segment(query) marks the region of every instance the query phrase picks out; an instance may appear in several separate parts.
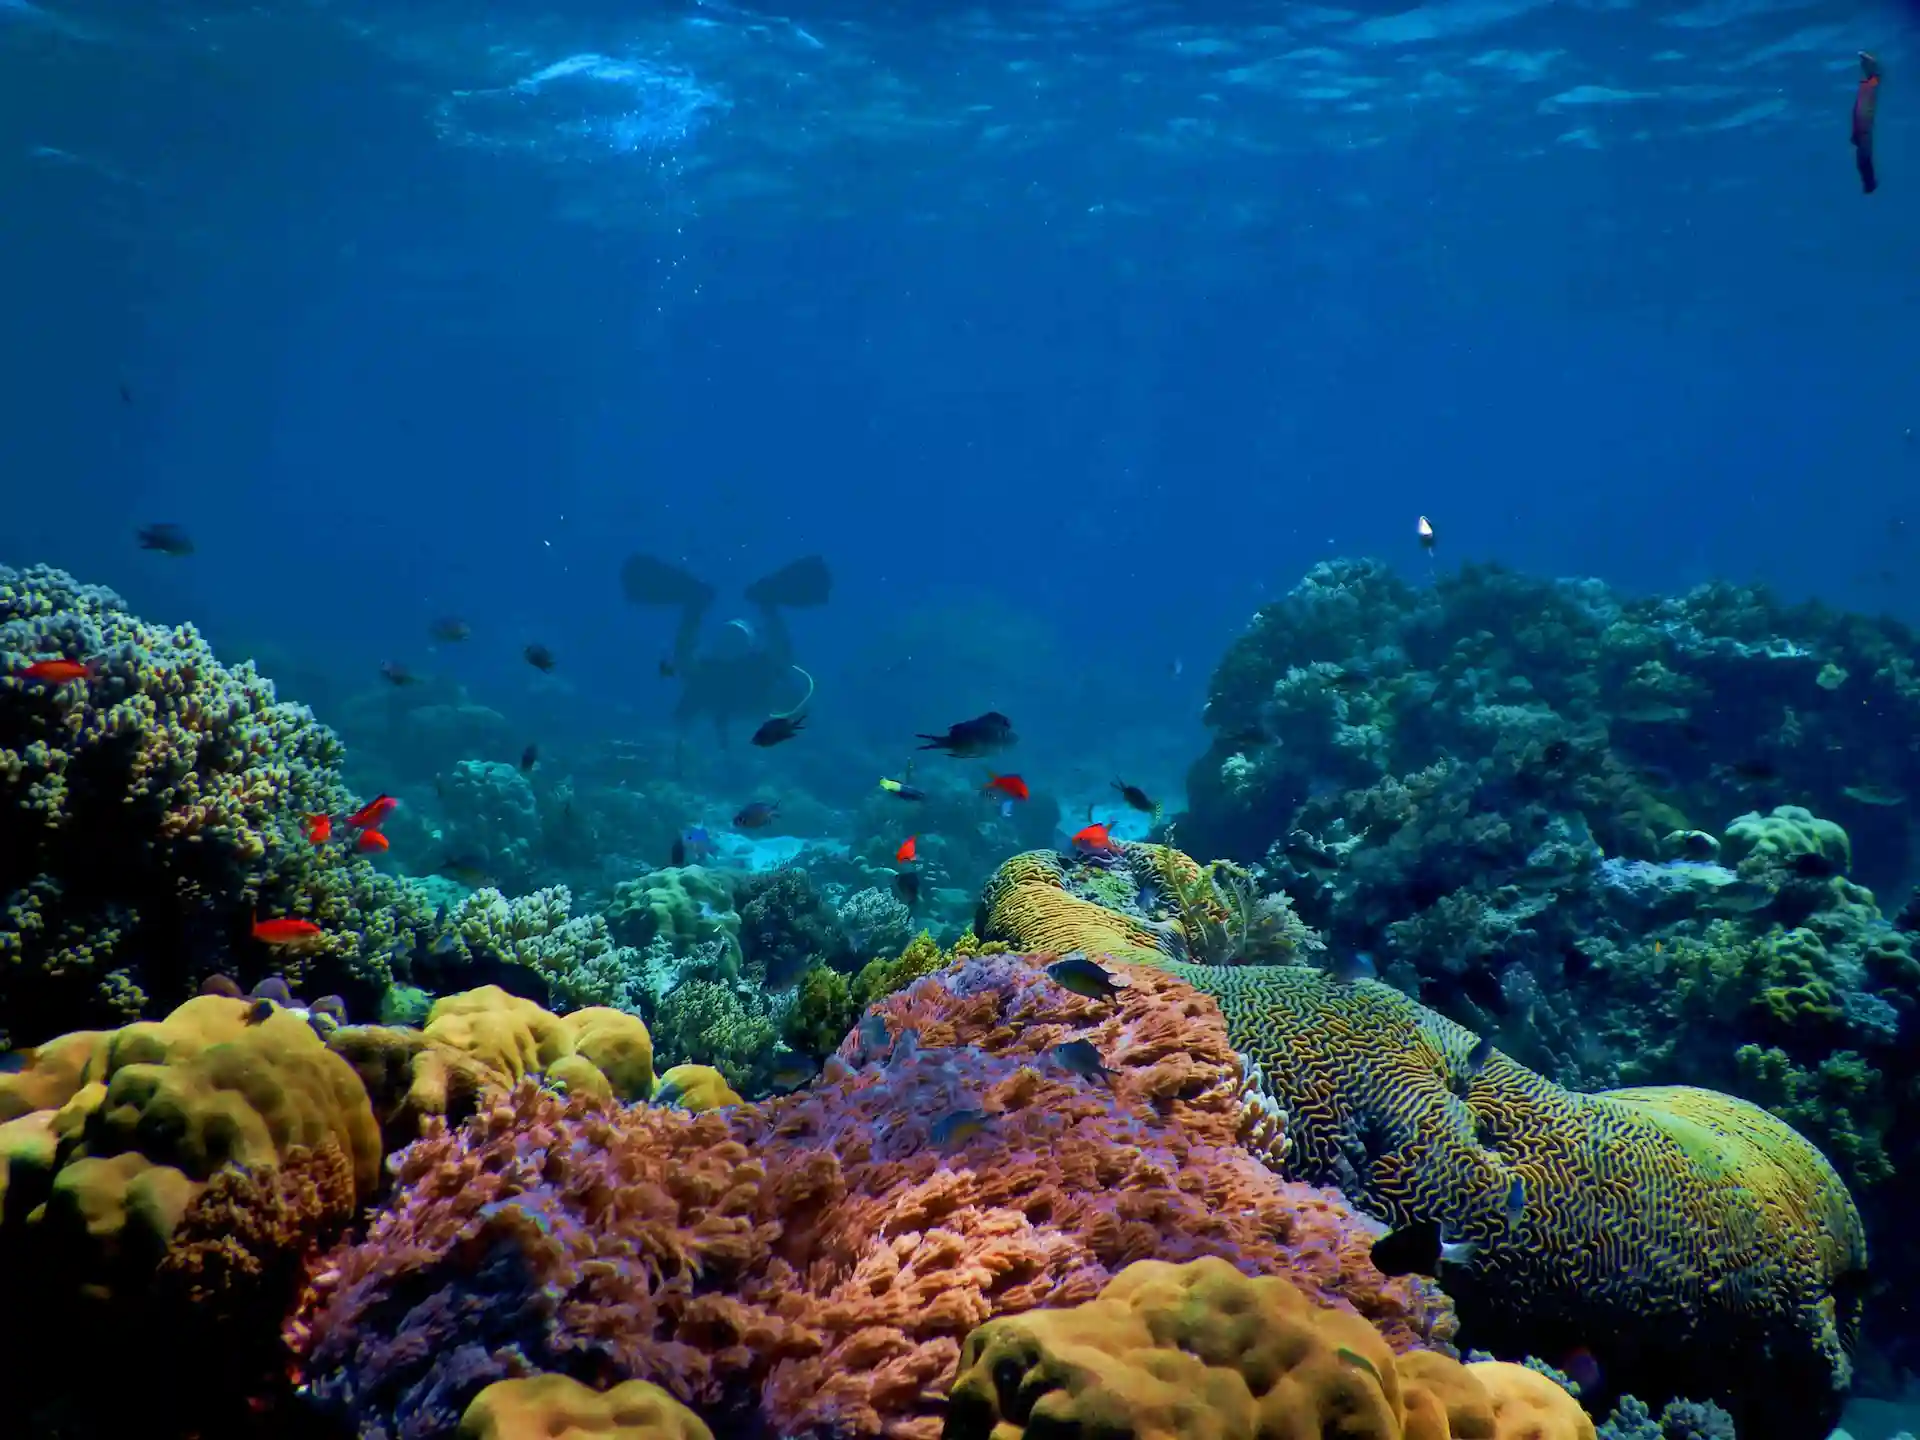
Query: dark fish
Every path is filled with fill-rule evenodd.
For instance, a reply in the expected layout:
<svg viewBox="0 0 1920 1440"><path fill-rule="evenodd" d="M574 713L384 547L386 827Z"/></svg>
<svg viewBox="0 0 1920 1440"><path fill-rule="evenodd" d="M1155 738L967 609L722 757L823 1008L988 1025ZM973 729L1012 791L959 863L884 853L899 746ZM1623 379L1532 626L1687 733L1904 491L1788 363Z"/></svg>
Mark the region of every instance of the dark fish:
<svg viewBox="0 0 1920 1440"><path fill-rule="evenodd" d="M799 1088L812 1078L817 1071L813 1061L807 1057L796 1053L783 1053L776 1056L769 1074L769 1082L776 1090L787 1091Z"/></svg>
<svg viewBox="0 0 1920 1440"><path fill-rule="evenodd" d="M942 750L952 758L968 759L986 757L1018 743L1009 719L998 712L987 712L981 716L953 725L942 735L916 734L916 738L929 742L917 748Z"/></svg>
<svg viewBox="0 0 1920 1440"><path fill-rule="evenodd" d="M794 738L805 725L804 715L774 715L761 724L750 739L753 745L764 748L773 746Z"/></svg>
<svg viewBox="0 0 1920 1440"><path fill-rule="evenodd" d="M1509 1187L1504 1204L1504 1212L1509 1224L1516 1224L1523 1218L1526 1207L1526 1188L1523 1176L1516 1174Z"/></svg>
<svg viewBox="0 0 1920 1440"><path fill-rule="evenodd" d="M536 744L530 743L524 748L518 766L523 773L531 771L538 762L538 750Z"/></svg>
<svg viewBox="0 0 1920 1440"><path fill-rule="evenodd" d="M470 638L471 628L469 624L458 617L447 616L434 620L429 627L430 636L435 640L448 643L462 642Z"/></svg>
<svg viewBox="0 0 1920 1440"><path fill-rule="evenodd" d="M1734 776L1743 782L1751 784L1762 784L1778 779L1778 771L1771 762L1763 758L1752 757L1735 762L1729 767Z"/></svg>
<svg viewBox="0 0 1920 1440"><path fill-rule="evenodd" d="M1813 880L1829 879L1837 876L1843 872L1843 867L1836 861L1821 853L1808 851L1795 854L1789 862L1788 868L1792 874L1799 878Z"/></svg>
<svg viewBox="0 0 1920 1440"><path fill-rule="evenodd" d="M195 544L183 527L175 523L161 522L144 526L137 533L137 541L140 548L158 552L175 557L184 557L195 552Z"/></svg>
<svg viewBox="0 0 1920 1440"><path fill-rule="evenodd" d="M882 777L878 786L884 791L903 801L924 802L926 798L925 792L903 782Z"/></svg>
<svg viewBox="0 0 1920 1440"><path fill-rule="evenodd" d="M544 673L551 673L557 664L556 658L551 650L543 644L536 642L527 645L523 651L524 657L530 665Z"/></svg>
<svg viewBox="0 0 1920 1440"><path fill-rule="evenodd" d="M1105 999L1117 994L1129 984L1124 976L1109 972L1082 954L1071 954L1047 966L1047 974L1064 989L1086 998Z"/></svg>
<svg viewBox="0 0 1920 1440"><path fill-rule="evenodd" d="M1331 962L1327 968L1327 973L1337 982L1349 984L1362 980L1377 980L1377 967L1370 953L1365 951L1354 951Z"/></svg>
<svg viewBox="0 0 1920 1440"><path fill-rule="evenodd" d="M276 1009L275 1003L270 999L263 997L252 1000L246 1019L248 1024L259 1024L270 1018Z"/></svg>
<svg viewBox="0 0 1920 1440"><path fill-rule="evenodd" d="M900 870L895 875L893 884L897 895L908 908L910 913L916 908L920 894L920 878L917 872L909 870Z"/></svg>
<svg viewBox="0 0 1920 1440"><path fill-rule="evenodd" d="M1156 823L1162 814L1162 807L1139 787L1126 784L1116 779L1112 783L1112 788L1121 794L1126 804L1134 810L1150 814Z"/></svg>
<svg viewBox="0 0 1920 1440"><path fill-rule="evenodd" d="M674 868L679 868L685 866L687 858L686 842L683 836L675 835L670 851L670 865Z"/></svg>
<svg viewBox="0 0 1920 1440"><path fill-rule="evenodd" d="M733 824L740 829L751 829L762 828L771 823L778 808L779 802L755 801L747 805L733 817Z"/></svg>
<svg viewBox="0 0 1920 1440"><path fill-rule="evenodd" d="M1369 1256L1376 1270L1389 1278L1414 1274L1435 1277L1441 1265L1468 1263L1477 1252L1477 1247L1469 1243L1449 1243L1444 1240L1440 1224L1432 1221L1419 1221L1393 1230L1373 1243Z"/></svg>
<svg viewBox="0 0 1920 1440"><path fill-rule="evenodd" d="M1877 109L1878 93L1882 76L1878 60L1863 50L1859 55L1861 74L1852 111L1851 140L1856 153L1856 168L1865 194L1871 194L1878 188L1873 153L1873 133Z"/></svg>
<svg viewBox="0 0 1920 1440"><path fill-rule="evenodd" d="M944 1147L950 1144L961 1144L984 1131L991 1120L986 1113L976 1109L962 1109L949 1112L935 1121L931 1128L930 1137L934 1145Z"/></svg>
<svg viewBox="0 0 1920 1440"><path fill-rule="evenodd" d="M673 678L677 673L675 664L670 659L662 658L658 664L658 672L660 677L664 679Z"/></svg>
<svg viewBox="0 0 1920 1440"><path fill-rule="evenodd" d="M490 883L491 877L485 861L477 857L459 856L448 856L433 873L473 888L481 888Z"/></svg>
<svg viewBox="0 0 1920 1440"><path fill-rule="evenodd" d="M664 1082L655 1087L649 1101L652 1105L663 1108L672 1108L678 1106L685 1096L685 1090L676 1082Z"/></svg>
<svg viewBox="0 0 1920 1440"><path fill-rule="evenodd" d="M386 661L380 667L380 673L388 682L396 686L407 686L418 683L417 678L408 669L396 662Z"/></svg>
<svg viewBox="0 0 1920 1440"><path fill-rule="evenodd" d="M1491 1035L1480 1037L1469 1051L1465 1065L1465 1077L1470 1080L1479 1076L1484 1070L1494 1050L1493 1039Z"/></svg>
<svg viewBox="0 0 1920 1440"><path fill-rule="evenodd" d="M1295 828L1288 834L1284 848L1285 855L1304 870L1324 874L1333 873L1340 868L1339 857L1307 831Z"/></svg>
<svg viewBox="0 0 1920 1440"><path fill-rule="evenodd" d="M1112 1072L1105 1066L1099 1050L1089 1041L1083 1039L1064 1042L1054 1046L1050 1052L1055 1060L1071 1073L1110 1085Z"/></svg>

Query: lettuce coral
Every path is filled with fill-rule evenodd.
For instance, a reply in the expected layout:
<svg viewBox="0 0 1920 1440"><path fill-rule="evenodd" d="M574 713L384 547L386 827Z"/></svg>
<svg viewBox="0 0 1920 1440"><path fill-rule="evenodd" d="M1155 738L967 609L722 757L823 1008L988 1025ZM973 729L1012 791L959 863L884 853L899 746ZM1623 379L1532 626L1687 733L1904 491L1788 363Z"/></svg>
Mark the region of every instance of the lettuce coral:
<svg viewBox="0 0 1920 1440"><path fill-rule="evenodd" d="M1365 1259L1373 1232L1330 1193L1282 1183L1237 1138L1274 1145L1275 1117L1244 1104L1245 1078L1224 1047L1217 1009L1152 975L1120 1015L1098 1015L1045 979L1044 962L984 956L927 979L890 1001L886 1023L925 1016L924 1042L892 1045L888 1064L846 1064L794 1097L697 1116L648 1108L601 1110L524 1086L455 1135L435 1126L393 1161L397 1193L364 1240L334 1252L317 1271L315 1302L292 1326L316 1400L369 1433L451 1434L464 1407L488 1384L534 1368L654 1381L714 1425L932 1440L966 1332L990 1317L1091 1298L1120 1267L1145 1256L1220 1257L1249 1272L1285 1274L1320 1302L1364 1313L1399 1350L1443 1339L1451 1326L1446 1302L1422 1282L1381 1278ZM1048 1063L1031 1050L1047 1036L1096 1035L1111 1049L1112 1089ZM985 1026L998 994L1026 1023L980 1032L985 1045L940 1043Z"/></svg>

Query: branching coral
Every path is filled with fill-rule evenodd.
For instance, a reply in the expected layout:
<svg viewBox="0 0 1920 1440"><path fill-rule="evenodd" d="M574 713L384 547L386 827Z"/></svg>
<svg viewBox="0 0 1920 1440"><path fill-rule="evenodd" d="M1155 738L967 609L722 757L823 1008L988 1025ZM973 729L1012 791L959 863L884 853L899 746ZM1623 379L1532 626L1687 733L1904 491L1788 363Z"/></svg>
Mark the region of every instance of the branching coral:
<svg viewBox="0 0 1920 1440"><path fill-rule="evenodd" d="M447 916L448 942L442 953L517 968L543 984L551 1004L562 1010L595 1005L638 1010L643 992L644 960L635 949L616 944L601 915L571 916L573 897L566 885L556 885L510 900L496 889L478 889Z"/></svg>
<svg viewBox="0 0 1920 1440"><path fill-rule="evenodd" d="M50 568L0 569L0 802L10 840L0 856L0 1043L31 1043L87 1023L114 1022L172 1008L216 970L251 981L285 966L250 938L250 914L308 914L330 932L326 944L303 961L320 979L314 990L356 993L369 1001L387 979L395 921L408 926L419 916L380 917L375 906L400 898L400 887L357 859L316 849L297 831L301 813L341 810L350 799L339 781L340 744L304 707L276 701L273 687L248 665L224 667L193 627L164 628L132 617L117 596ZM20 676L29 663L49 657L89 662L87 677L53 684Z"/></svg>
<svg viewBox="0 0 1920 1440"><path fill-rule="evenodd" d="M435 1130L395 1160L398 1195L364 1242L334 1253L317 1278L317 1299L295 1327L316 1397L370 1434L448 1435L473 1394L520 1366L655 1381L712 1424L764 1425L779 1433L930 1438L940 1430L939 1392L954 1372L963 1335L988 1317L1091 1298L1118 1267L1148 1255L1221 1256L1247 1271L1285 1274L1322 1302L1359 1308L1397 1349L1447 1334L1446 1306L1419 1282L1383 1280L1364 1258L1372 1235L1332 1194L1284 1184L1233 1137L1273 1132L1241 1103L1244 1080L1220 1039L1218 1012L1156 975L1116 1014L1099 1014L1046 980L1042 962L988 956L928 979L888 1003L888 1026L919 1017L926 1034L889 1057L764 1106L696 1116L646 1109L604 1112L524 1088L456 1136ZM1115 1072L1112 1089L1038 1059L1027 1047L1047 1034L1098 1034ZM996 997L1028 1023L1000 1027ZM1015 1040L996 1055L984 1023ZM939 1044L978 1030L987 1046Z"/></svg>

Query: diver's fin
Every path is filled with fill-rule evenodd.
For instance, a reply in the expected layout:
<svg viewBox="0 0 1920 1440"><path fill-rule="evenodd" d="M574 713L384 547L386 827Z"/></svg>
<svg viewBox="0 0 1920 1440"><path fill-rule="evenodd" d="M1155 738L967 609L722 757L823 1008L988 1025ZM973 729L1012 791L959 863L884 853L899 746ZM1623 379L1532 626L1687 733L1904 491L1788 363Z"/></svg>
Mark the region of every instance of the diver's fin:
<svg viewBox="0 0 1920 1440"><path fill-rule="evenodd" d="M808 608L823 605L830 599L831 576L823 557L813 555L795 561L753 583L745 591L746 600L760 607Z"/></svg>
<svg viewBox="0 0 1920 1440"><path fill-rule="evenodd" d="M622 563L620 575L623 592L629 602L640 605L669 605L704 611L716 597L715 589L686 571L654 557L635 553Z"/></svg>

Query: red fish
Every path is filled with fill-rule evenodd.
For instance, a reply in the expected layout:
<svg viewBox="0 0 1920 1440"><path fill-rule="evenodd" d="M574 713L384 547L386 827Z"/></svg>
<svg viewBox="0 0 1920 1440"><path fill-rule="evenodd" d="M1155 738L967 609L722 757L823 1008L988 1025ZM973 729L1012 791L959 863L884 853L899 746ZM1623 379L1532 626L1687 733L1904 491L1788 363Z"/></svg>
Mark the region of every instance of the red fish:
<svg viewBox="0 0 1920 1440"><path fill-rule="evenodd" d="M397 808L399 801L383 793L347 818L345 823L352 828L365 830L376 827L383 819Z"/></svg>
<svg viewBox="0 0 1920 1440"><path fill-rule="evenodd" d="M314 922L295 918L280 918L261 921L256 918L252 926L252 934L255 939L267 945L296 948L310 948L324 937L324 932Z"/></svg>
<svg viewBox="0 0 1920 1440"><path fill-rule="evenodd" d="M316 846L324 845L331 838L333 821L331 815L323 813L306 815L306 835L310 843Z"/></svg>
<svg viewBox="0 0 1920 1440"><path fill-rule="evenodd" d="M1029 787L1019 775L991 775L983 790L995 792L1014 800L1023 801L1029 800Z"/></svg>
<svg viewBox="0 0 1920 1440"><path fill-rule="evenodd" d="M1072 843L1075 849L1092 853L1110 853L1119 847L1110 835L1108 825L1104 823L1093 823L1083 828L1072 837Z"/></svg>
<svg viewBox="0 0 1920 1440"><path fill-rule="evenodd" d="M355 847L362 852L371 851L383 852L389 849L389 841L380 831L369 828L361 831Z"/></svg>
<svg viewBox="0 0 1920 1440"><path fill-rule="evenodd" d="M896 864L909 864L914 862L917 856L917 835L910 835L898 848L896 852Z"/></svg>
<svg viewBox="0 0 1920 1440"><path fill-rule="evenodd" d="M57 686L90 678L96 673L97 662L91 661L84 662L63 658L54 658L37 661L15 672L16 678L36 681Z"/></svg>
<svg viewBox="0 0 1920 1440"><path fill-rule="evenodd" d="M1852 112L1851 140L1856 152L1856 167L1860 177L1863 193L1870 194L1876 190L1877 184L1873 155L1873 135L1881 73L1877 58L1864 51L1859 53L1862 76L1858 86Z"/></svg>

